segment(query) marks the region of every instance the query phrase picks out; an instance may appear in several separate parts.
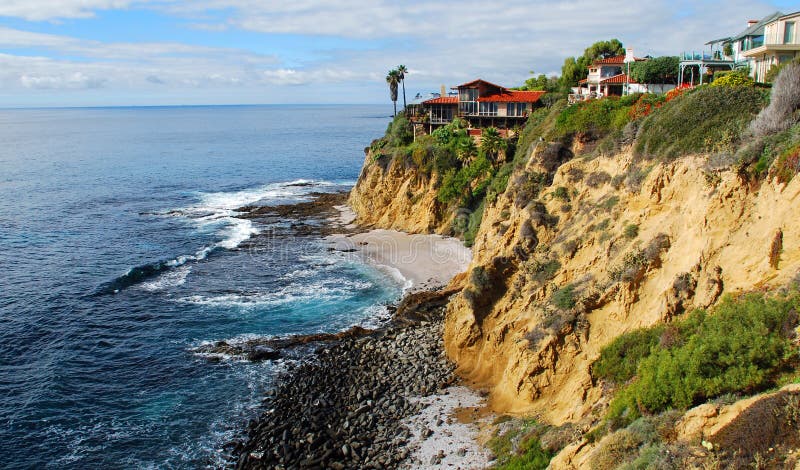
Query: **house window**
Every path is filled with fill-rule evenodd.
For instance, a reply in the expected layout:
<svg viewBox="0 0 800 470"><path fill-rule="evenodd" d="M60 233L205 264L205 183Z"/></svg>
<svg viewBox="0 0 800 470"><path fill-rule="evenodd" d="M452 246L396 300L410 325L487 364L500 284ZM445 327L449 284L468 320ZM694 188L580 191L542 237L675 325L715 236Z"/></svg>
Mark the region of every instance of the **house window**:
<svg viewBox="0 0 800 470"><path fill-rule="evenodd" d="M459 113L463 115L473 115L478 114L478 105L477 101L478 95L478 90L475 88L463 88L459 90Z"/></svg>
<svg viewBox="0 0 800 470"><path fill-rule="evenodd" d="M527 110L527 103L507 103L507 116L518 117L524 116Z"/></svg>
<svg viewBox="0 0 800 470"><path fill-rule="evenodd" d="M793 43L794 36L795 30L795 22L785 22L783 44L789 44Z"/></svg>
<svg viewBox="0 0 800 470"><path fill-rule="evenodd" d="M480 108L479 114L482 116L497 116L497 103L491 102L479 102Z"/></svg>

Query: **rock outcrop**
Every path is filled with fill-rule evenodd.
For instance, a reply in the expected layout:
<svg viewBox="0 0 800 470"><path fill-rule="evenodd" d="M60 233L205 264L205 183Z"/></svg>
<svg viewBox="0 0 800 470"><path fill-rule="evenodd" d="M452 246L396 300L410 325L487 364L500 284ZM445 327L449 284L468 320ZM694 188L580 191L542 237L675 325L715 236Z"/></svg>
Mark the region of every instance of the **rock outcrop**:
<svg viewBox="0 0 800 470"><path fill-rule="evenodd" d="M399 230L411 233L428 233L449 234L452 217L444 206L436 200L438 176L431 177L421 172L401 158L392 158L367 152L364 165L358 180L349 197L348 205L355 211L359 225L368 227Z"/></svg>

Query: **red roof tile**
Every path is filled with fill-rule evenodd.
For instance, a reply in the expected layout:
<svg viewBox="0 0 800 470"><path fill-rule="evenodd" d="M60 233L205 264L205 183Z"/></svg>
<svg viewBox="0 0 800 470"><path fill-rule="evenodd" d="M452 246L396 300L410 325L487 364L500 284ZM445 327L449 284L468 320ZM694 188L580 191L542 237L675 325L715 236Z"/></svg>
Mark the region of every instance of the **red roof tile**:
<svg viewBox="0 0 800 470"><path fill-rule="evenodd" d="M470 87L477 84L477 83L482 82L493 87L500 88L498 89L506 90L506 88L484 80L482 79L477 79L457 86L453 88L457 88L466 87Z"/></svg>
<svg viewBox="0 0 800 470"><path fill-rule="evenodd" d="M546 92L542 91L505 91L507 92L482 97L478 98L477 102L514 102L533 103L538 101Z"/></svg>
<svg viewBox="0 0 800 470"><path fill-rule="evenodd" d="M626 82L626 74L621 74L599 80L601 84L625 84ZM639 84L635 80L629 79L626 83L633 84Z"/></svg>
<svg viewBox="0 0 800 470"><path fill-rule="evenodd" d="M581 79L583 80L579 80L578 84L584 84L588 82L588 80L586 79Z"/></svg>
<svg viewBox="0 0 800 470"><path fill-rule="evenodd" d="M427 100L422 103L423 105L440 104L452 104L457 105L460 99L456 96L448 96L442 97L434 98Z"/></svg>

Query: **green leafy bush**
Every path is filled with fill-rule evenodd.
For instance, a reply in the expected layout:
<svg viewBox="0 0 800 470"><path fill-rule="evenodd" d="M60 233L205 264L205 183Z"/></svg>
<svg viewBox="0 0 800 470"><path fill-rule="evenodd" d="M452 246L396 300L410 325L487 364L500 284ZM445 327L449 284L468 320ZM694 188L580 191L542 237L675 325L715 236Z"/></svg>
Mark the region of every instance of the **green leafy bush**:
<svg viewBox="0 0 800 470"><path fill-rule="evenodd" d="M551 298L551 302L560 309L566 310L574 307L577 303L576 296L576 289L574 284L568 284L554 292Z"/></svg>
<svg viewBox="0 0 800 470"><path fill-rule="evenodd" d="M405 146L409 144L413 141L413 129L411 124L403 113L398 113L392 122L388 126L386 133L387 142L390 147L396 148Z"/></svg>
<svg viewBox="0 0 800 470"><path fill-rule="evenodd" d="M577 134L583 135L593 139L599 138L615 130L620 130L630 121L629 112L632 105L631 98L621 99L614 96L609 98L585 101L566 108L556 117L555 127L548 137L552 140L566 140Z"/></svg>
<svg viewBox="0 0 800 470"><path fill-rule="evenodd" d="M632 239L637 237L639 232L639 228L638 225L634 224L628 224L624 229L624 234L626 238Z"/></svg>
<svg viewBox="0 0 800 470"><path fill-rule="evenodd" d="M619 338L601 352L601 358L593 368L593 373L619 380L627 378L635 361L637 379L617 394L611 404L606 418L617 426L632 421L644 412L652 413L674 408L685 408L727 393L753 393L772 385L780 373L797 359L797 347L792 344L793 329L798 325L797 309L800 305L797 295L793 294L768 298L761 294L749 294L737 299L727 297L709 314L700 310L673 324L682 341L670 341L668 346L654 343L664 330L663 325L627 334L628 338ZM633 354L621 353L623 344Z"/></svg>
<svg viewBox="0 0 800 470"><path fill-rule="evenodd" d="M659 344L659 339L663 330L663 325L651 328L635 330L617 337L608 345L602 349L599 359L592 366L591 371L594 378L599 378L619 384L623 384L633 378L642 359L650 354L651 349Z"/></svg>
<svg viewBox="0 0 800 470"><path fill-rule="evenodd" d="M522 442L519 447L519 453L511 457L504 463L494 468L499 470L545 470L548 466L554 454L543 449L539 440L532 438Z"/></svg>
<svg viewBox="0 0 800 470"><path fill-rule="evenodd" d="M661 108L644 119L639 127L633 153L639 157L671 160L684 155L711 152L732 151L739 142L739 137L747 125L765 104L765 96L763 92L752 87L700 87L696 91L684 94L664 104Z"/></svg>
<svg viewBox="0 0 800 470"><path fill-rule="evenodd" d="M732 71L724 74L715 74L713 82L711 84L712 87L730 87L753 86L754 82L749 76L744 73L737 71Z"/></svg>

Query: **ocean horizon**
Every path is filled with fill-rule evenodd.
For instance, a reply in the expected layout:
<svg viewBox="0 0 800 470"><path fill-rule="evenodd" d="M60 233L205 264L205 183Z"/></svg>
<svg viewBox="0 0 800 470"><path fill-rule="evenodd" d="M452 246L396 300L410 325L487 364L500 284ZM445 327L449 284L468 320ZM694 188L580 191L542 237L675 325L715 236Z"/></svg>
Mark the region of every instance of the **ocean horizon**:
<svg viewBox="0 0 800 470"><path fill-rule="evenodd" d="M108 466L190 468L223 464L225 443L241 435L248 420L256 416L264 393L292 359L262 362L197 354L194 348L219 341L234 343L256 338L341 331L355 325L372 325L386 317L386 305L399 299L405 283L391 273L331 251L319 236L294 231L300 220L262 220L237 217L237 208L250 205L280 205L307 201L313 194L346 191L355 183L364 159L363 150L390 122L382 106L348 105L207 105L195 106L0 109L0 199L0 265L5 273L0 280L0 383L4 384L0 398L0 463L17 467L83 468Z"/></svg>

